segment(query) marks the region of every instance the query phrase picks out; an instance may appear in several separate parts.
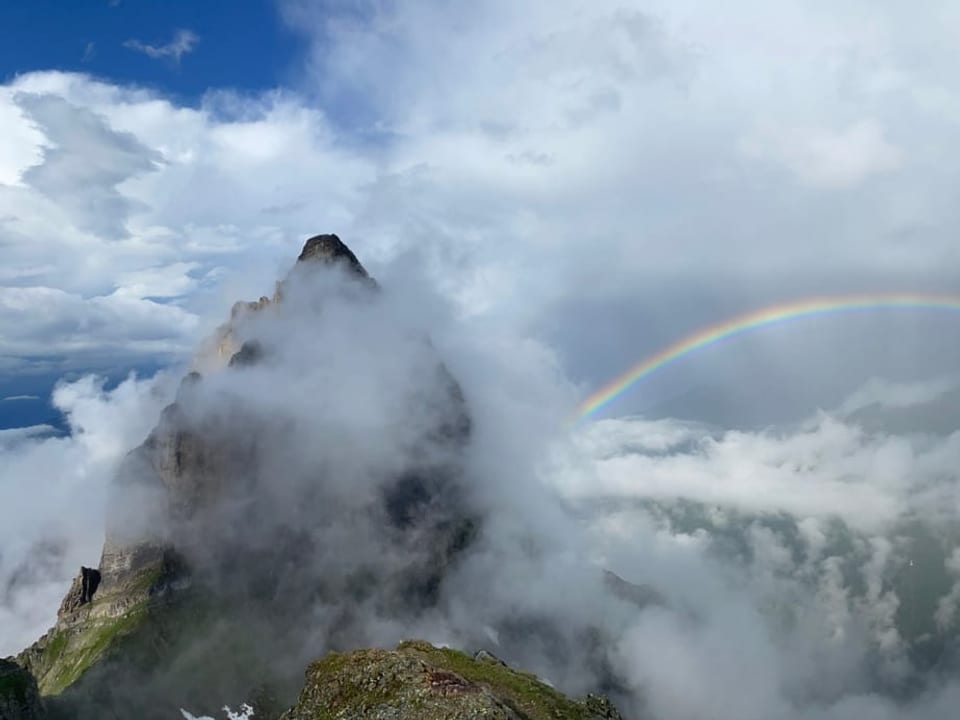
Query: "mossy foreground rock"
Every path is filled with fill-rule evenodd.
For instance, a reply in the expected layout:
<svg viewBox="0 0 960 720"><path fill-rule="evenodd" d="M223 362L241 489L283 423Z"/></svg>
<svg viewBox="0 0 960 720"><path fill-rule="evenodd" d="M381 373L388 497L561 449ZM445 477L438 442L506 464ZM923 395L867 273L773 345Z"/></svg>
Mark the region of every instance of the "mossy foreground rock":
<svg viewBox="0 0 960 720"><path fill-rule="evenodd" d="M12 661L0 659L0 720L40 720L45 717L35 680L28 672Z"/></svg>
<svg viewBox="0 0 960 720"><path fill-rule="evenodd" d="M406 641L394 651L371 649L342 653L331 653L308 667L305 686L296 704L281 720L470 720L476 718L492 720L621 720L618 711L604 698L592 695L581 701L571 700L529 674L511 669L490 656L474 658L455 650L437 647L421 641Z"/></svg>

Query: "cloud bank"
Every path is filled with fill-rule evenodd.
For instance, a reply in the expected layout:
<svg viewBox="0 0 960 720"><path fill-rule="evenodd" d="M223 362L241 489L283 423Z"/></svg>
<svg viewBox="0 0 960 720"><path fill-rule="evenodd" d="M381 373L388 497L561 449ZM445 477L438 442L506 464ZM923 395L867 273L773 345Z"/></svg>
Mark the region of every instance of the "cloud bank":
<svg viewBox="0 0 960 720"><path fill-rule="evenodd" d="M220 315L245 288L267 286L306 235L327 227L350 237L373 270L413 252L431 269L431 282L465 314L523 326L555 343L575 376L596 385L692 328L765 304L815 293L902 289L956 291L955 203L944 189L956 184L939 148L955 146L949 117L958 95L949 52L956 17L946 3L919 17L890 4L852 6L823 12L798 2L750 12L753 25L743 28L738 11L650 1L628 11L616 3L526 3L522 8L492 0L454 9L435 2L395 5L288 2L281 6L290 27L304 36L310 50L298 81L252 98L214 89L190 107L157 93L76 75L37 72L12 79L0 91L0 129L13 140L0 150L0 234L4 261L0 285L34 289L43 314L9 310L10 363L27 364L41 355L79 351L66 329L78 327L112 353L182 355L209 330L198 319ZM885 322L858 321L812 335L772 334L753 348L730 363L773 378L769 367L813 370L829 356L837 382L832 400L864 382L863 371L904 380L945 373L958 350L946 318L924 324L885 315Z"/></svg>

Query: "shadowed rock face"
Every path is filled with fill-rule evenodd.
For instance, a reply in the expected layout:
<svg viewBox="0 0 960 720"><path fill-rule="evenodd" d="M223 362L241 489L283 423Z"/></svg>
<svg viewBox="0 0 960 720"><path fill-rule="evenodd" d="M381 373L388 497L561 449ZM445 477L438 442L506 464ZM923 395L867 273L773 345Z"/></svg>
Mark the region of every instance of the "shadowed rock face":
<svg viewBox="0 0 960 720"><path fill-rule="evenodd" d="M36 682L30 674L14 662L7 660L0 659L0 720L41 720L46 717L38 692Z"/></svg>
<svg viewBox="0 0 960 720"><path fill-rule="evenodd" d="M340 263L353 273L368 279L368 273L352 251L334 234L320 234L312 237L307 240L297 260L298 263L313 261L322 262L328 264Z"/></svg>
<svg viewBox="0 0 960 720"><path fill-rule="evenodd" d="M99 570L93 568L81 567L81 572L74 580L69 591L62 601L57 617L64 617L74 612L92 601L101 581L101 574Z"/></svg>
<svg viewBox="0 0 960 720"><path fill-rule="evenodd" d="M229 362L229 367L241 367L254 365L263 358L264 354L262 346L256 341L251 340L243 343L239 351L232 356Z"/></svg>

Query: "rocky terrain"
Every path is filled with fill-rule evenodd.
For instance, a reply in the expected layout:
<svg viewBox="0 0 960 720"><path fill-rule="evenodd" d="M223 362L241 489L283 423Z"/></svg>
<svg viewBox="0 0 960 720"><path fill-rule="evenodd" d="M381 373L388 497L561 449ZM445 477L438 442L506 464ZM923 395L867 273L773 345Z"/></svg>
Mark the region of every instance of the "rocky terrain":
<svg viewBox="0 0 960 720"><path fill-rule="evenodd" d="M305 686L295 706L283 715L282 720L385 720L390 717L417 720L554 720L620 720L619 712L604 698L592 694L581 700L571 700L531 675L511 668L494 656L482 651L473 658L459 651L418 641L406 641L392 651L378 649L360 650L348 653L331 653L308 667Z"/></svg>
<svg viewBox="0 0 960 720"><path fill-rule="evenodd" d="M309 238L293 268L271 297L235 305L229 321L205 344L155 429L122 463L112 490L106 538L98 568L80 568L49 632L0 669L0 718L175 718L181 708L212 714L225 704L248 701L260 718L286 718L618 718L616 711L600 696L574 702L531 676L507 667L487 654L476 658L421 642L402 643L395 651L351 650L370 644L369 621L400 626L423 617L439 602L444 582L482 532L484 521L463 478L462 458L473 429L462 389L426 338L399 334L402 379L364 378L396 427L396 447L365 447L324 414L323 389L347 379L328 372L318 379L309 352L332 352L327 345L307 343L314 328L346 305L374 318L383 293L353 253L333 234ZM555 631L537 617L502 628L505 641L554 640ZM287 414L280 399L292 387L301 394L320 389L302 415ZM655 602L656 597L614 579L611 591L633 603ZM587 649L603 640L584 628ZM316 452L317 438L340 437ZM301 691L302 668L321 655L310 667ZM290 334L299 338L291 352Z"/></svg>

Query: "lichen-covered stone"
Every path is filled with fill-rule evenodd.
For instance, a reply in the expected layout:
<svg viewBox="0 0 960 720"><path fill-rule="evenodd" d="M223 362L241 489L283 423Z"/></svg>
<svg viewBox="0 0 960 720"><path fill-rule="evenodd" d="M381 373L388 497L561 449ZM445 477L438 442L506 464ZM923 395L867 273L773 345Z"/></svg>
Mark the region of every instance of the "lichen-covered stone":
<svg viewBox="0 0 960 720"><path fill-rule="evenodd" d="M369 649L345 653L331 653L308 667L305 686L296 705L283 716L282 720L470 720L483 718L489 720L620 720L620 716L609 701L598 696L588 696L583 702L568 698L531 675L486 658L476 659L456 650L436 647L423 641L406 641L393 650Z"/></svg>

